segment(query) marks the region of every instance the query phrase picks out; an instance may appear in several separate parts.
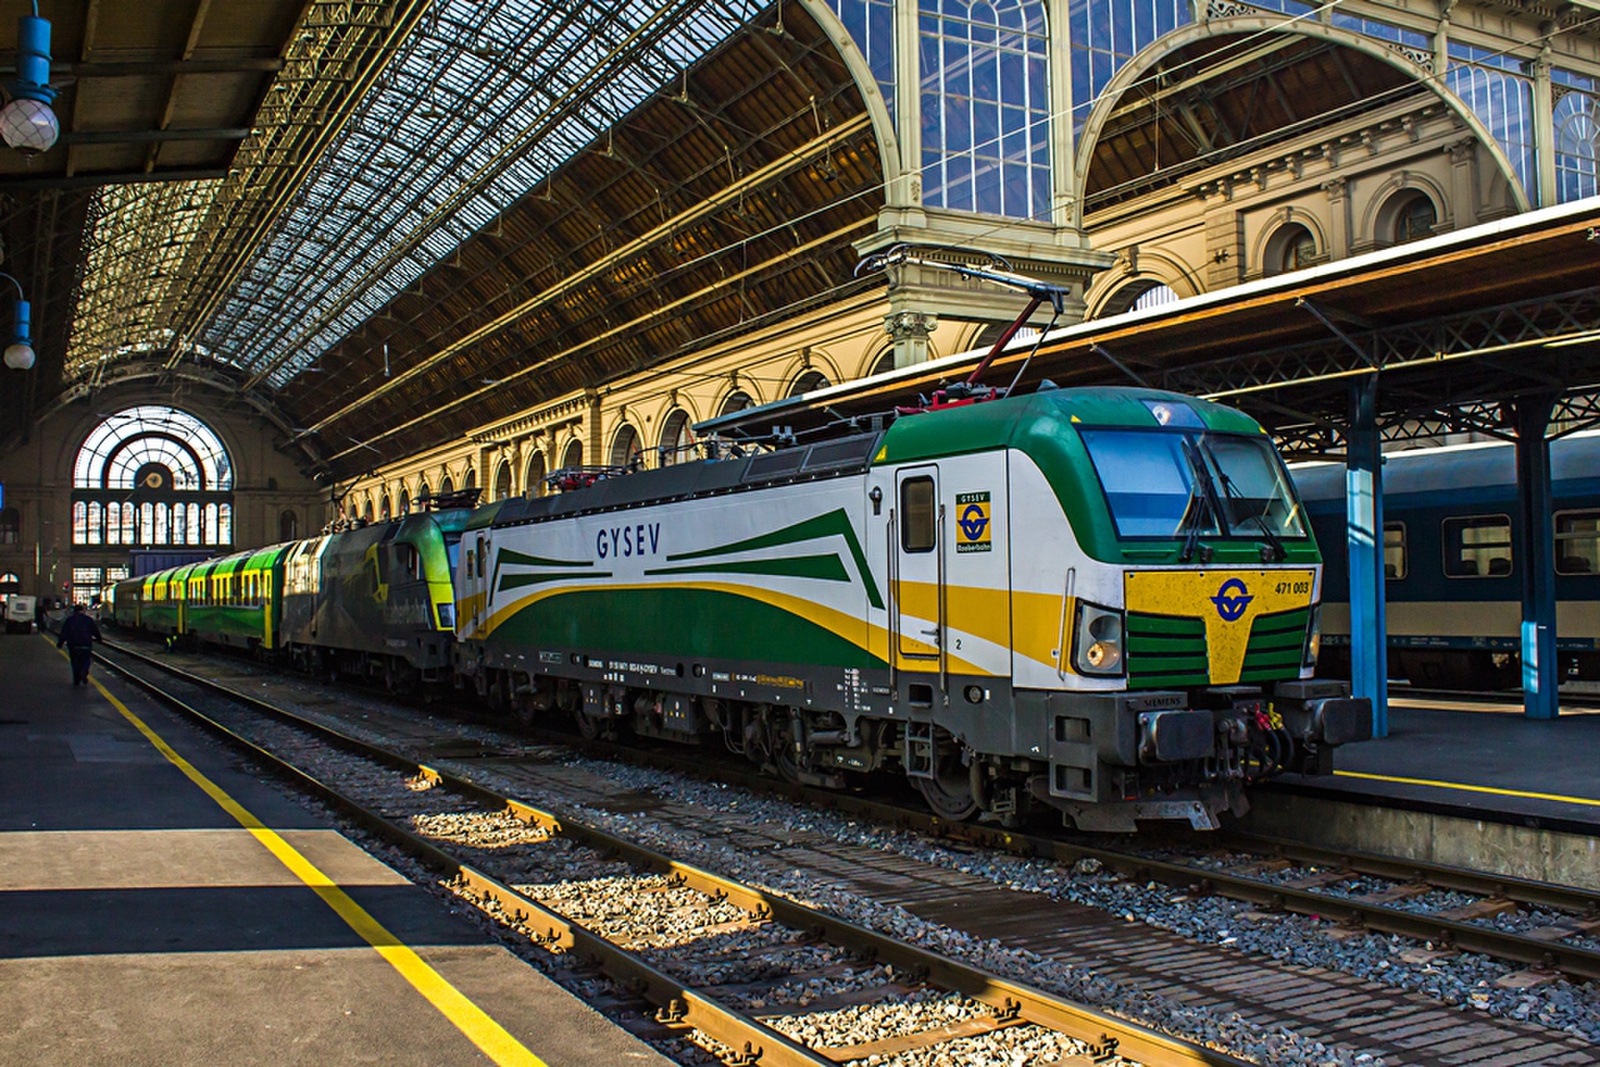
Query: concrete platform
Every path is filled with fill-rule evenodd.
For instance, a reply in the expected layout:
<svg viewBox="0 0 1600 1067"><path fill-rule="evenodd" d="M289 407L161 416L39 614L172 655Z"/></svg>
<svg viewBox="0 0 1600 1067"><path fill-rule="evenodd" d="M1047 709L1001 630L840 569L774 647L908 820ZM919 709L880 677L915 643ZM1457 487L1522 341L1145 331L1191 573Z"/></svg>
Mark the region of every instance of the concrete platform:
<svg viewBox="0 0 1600 1067"><path fill-rule="evenodd" d="M0 635L0 1064L428 1063L665 1064L669 1061L580 1002L294 802L240 770L232 753L114 679L105 687L216 787L270 829L249 831L160 752L96 687L72 687L68 663L44 638ZM294 870L262 842L279 842ZM313 868L332 884L313 889ZM378 926L355 921L364 911Z"/></svg>
<svg viewBox="0 0 1600 1067"><path fill-rule="evenodd" d="M1321 844L1498 871L1510 875L1594 887L1600 879L1600 715L1577 713L1546 722L1524 718L1520 704L1455 703L1436 697L1410 697L1398 689L1391 692L1389 737L1339 748L1332 778L1288 776L1260 786L1252 795L1252 812L1241 824L1244 829L1281 836L1314 834Z"/></svg>

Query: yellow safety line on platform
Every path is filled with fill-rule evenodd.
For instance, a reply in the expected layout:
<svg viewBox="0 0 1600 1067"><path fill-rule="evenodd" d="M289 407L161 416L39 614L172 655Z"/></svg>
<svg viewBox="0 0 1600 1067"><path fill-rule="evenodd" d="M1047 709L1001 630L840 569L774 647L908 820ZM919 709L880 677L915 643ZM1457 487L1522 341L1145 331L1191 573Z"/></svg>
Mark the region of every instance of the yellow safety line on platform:
<svg viewBox="0 0 1600 1067"><path fill-rule="evenodd" d="M1449 789L1493 795L1543 800L1579 805L1600 807L1600 799L1595 799L1482 786L1441 781L1382 775L1361 772L1335 771L1334 776Z"/></svg>
<svg viewBox="0 0 1600 1067"><path fill-rule="evenodd" d="M541 1060L390 932L302 854L175 751L161 737L95 679L90 679L96 690L145 736L161 753L251 834L318 896L473 1043L497 1064L547 1067Z"/></svg>

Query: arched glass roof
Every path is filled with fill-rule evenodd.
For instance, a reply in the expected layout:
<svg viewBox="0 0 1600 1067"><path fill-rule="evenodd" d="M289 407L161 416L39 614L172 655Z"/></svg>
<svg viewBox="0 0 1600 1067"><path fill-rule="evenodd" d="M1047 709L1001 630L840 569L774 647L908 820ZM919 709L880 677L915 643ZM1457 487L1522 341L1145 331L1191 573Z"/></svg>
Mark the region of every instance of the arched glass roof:
<svg viewBox="0 0 1600 1067"><path fill-rule="evenodd" d="M138 406L108 416L90 432L76 456L74 471L74 489L135 489L135 474L148 463L166 466L172 475L172 489L195 491L230 491L234 488L231 461L219 437L210 427L188 412L165 406Z"/></svg>
<svg viewBox="0 0 1600 1067"><path fill-rule="evenodd" d="M227 355L277 387L285 383L439 261L626 114L735 32L766 6L749 0L636 0L573 4L565 0L442 0L431 8L276 227L264 249L198 338L207 349Z"/></svg>

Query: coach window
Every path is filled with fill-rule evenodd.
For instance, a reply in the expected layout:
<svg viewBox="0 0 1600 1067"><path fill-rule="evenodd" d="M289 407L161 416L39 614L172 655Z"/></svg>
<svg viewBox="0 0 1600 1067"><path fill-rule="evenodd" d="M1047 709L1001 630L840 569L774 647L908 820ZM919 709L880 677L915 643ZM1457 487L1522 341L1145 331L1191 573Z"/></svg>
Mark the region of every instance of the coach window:
<svg viewBox="0 0 1600 1067"><path fill-rule="evenodd" d="M1386 579L1401 580L1406 578L1408 567L1405 524L1398 522L1384 524L1384 570Z"/></svg>
<svg viewBox="0 0 1600 1067"><path fill-rule="evenodd" d="M1555 516L1556 572L1562 574L1600 574L1600 510L1558 512Z"/></svg>
<svg viewBox="0 0 1600 1067"><path fill-rule="evenodd" d="M1511 522L1506 515L1486 515L1444 519L1442 525L1444 553L1443 558L1445 572L1449 577L1509 576L1512 568Z"/></svg>
<svg viewBox="0 0 1600 1067"><path fill-rule="evenodd" d="M935 548L937 524L936 517L934 483L931 477L920 477L906 480L901 486L902 520L902 544L904 551L918 553L931 551Z"/></svg>

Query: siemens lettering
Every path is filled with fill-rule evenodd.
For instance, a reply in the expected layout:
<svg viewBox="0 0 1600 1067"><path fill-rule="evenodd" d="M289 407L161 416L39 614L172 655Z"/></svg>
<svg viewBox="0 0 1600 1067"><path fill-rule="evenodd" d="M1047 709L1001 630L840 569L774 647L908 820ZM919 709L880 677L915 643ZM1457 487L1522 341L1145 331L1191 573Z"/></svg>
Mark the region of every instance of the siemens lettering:
<svg viewBox="0 0 1600 1067"><path fill-rule="evenodd" d="M658 554L660 523L652 523L621 527L601 528L597 533L597 554L600 559L611 557L623 558Z"/></svg>

